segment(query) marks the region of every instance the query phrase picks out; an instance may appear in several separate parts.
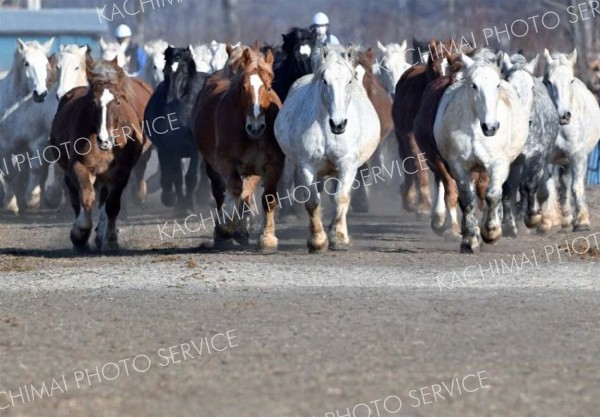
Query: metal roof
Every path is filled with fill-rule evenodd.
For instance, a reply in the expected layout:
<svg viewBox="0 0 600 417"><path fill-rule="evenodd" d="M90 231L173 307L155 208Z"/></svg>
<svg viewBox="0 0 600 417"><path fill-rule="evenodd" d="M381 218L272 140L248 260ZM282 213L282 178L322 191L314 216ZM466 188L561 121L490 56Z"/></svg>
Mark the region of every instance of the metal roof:
<svg viewBox="0 0 600 417"><path fill-rule="evenodd" d="M0 35L15 34L45 35L52 34L105 34L108 30L108 24L100 19L96 9L43 9L34 11L26 10L12 10L0 9Z"/></svg>

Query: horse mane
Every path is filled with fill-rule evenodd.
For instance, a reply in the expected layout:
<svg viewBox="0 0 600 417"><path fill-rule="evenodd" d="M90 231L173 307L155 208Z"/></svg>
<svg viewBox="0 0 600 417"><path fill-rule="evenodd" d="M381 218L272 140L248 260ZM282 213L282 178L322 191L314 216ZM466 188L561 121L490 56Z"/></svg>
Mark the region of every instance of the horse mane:
<svg viewBox="0 0 600 417"><path fill-rule="evenodd" d="M544 73L544 80L546 80L552 70L553 70L560 66L566 66L570 67L572 64L569 59L568 54L555 52L551 54L553 61L554 62L550 63L546 62Z"/></svg>
<svg viewBox="0 0 600 417"><path fill-rule="evenodd" d="M518 53L510 57L512 65L511 69L507 70L504 70L504 78L509 79L515 72L520 71L524 71L530 75L535 79L535 75L527 68L528 61L522 54Z"/></svg>
<svg viewBox="0 0 600 417"><path fill-rule="evenodd" d="M129 102L135 95L132 87L125 72L117 63L117 57L113 61L99 60L93 67L89 79L91 88L88 90L93 93L93 86L107 86L116 88L117 92L121 94L124 99Z"/></svg>

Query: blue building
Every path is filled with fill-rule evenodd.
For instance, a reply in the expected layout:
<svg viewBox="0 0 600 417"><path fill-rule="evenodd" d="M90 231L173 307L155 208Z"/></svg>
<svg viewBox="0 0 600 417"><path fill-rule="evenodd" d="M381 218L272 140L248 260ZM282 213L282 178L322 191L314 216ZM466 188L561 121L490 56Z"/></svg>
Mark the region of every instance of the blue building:
<svg viewBox="0 0 600 417"><path fill-rule="evenodd" d="M106 22L99 19L96 9L52 9L30 10L0 9L0 72L8 71L12 65L13 56L17 46L17 37L25 41L34 40L44 42L55 36L54 48L56 52L60 44L74 44L83 45L88 44L94 52L94 56L98 56L99 47L98 43L101 36L107 36L109 28Z"/></svg>

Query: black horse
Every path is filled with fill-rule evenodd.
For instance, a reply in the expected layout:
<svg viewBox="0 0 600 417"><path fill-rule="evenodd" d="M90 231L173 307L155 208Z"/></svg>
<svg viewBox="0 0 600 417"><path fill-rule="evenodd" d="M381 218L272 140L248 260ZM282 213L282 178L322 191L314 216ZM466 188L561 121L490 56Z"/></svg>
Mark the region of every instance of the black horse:
<svg viewBox="0 0 600 417"><path fill-rule="evenodd" d="M191 49L169 47L165 53L166 64L164 70L165 79L157 88L146 108L144 125L148 132L150 139L156 148L158 153L161 175L160 181L162 190L161 201L166 207L174 207L179 211L193 210L194 205L193 194L198 184L198 172L200 157L191 130L191 113L196 98L203 86L208 75L197 72ZM183 190L183 176L182 161L185 157L190 159L190 164L185 176L185 194Z"/></svg>
<svg viewBox="0 0 600 417"><path fill-rule="evenodd" d="M312 49L315 42L315 34L309 30L300 28L292 28L288 34L283 34L282 54L276 54L274 69L275 75L273 88L282 102L284 102L293 83L305 75L312 73L311 62Z"/></svg>

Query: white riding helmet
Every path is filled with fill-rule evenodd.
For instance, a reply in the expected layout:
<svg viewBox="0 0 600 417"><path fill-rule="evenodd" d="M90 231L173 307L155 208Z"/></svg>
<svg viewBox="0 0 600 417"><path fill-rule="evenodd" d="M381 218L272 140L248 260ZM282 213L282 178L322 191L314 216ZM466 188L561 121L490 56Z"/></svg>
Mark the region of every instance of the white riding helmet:
<svg viewBox="0 0 600 417"><path fill-rule="evenodd" d="M132 32L129 26L125 25L126 24L122 24L117 27L115 34L115 37L119 39L123 38L132 37Z"/></svg>
<svg viewBox="0 0 600 417"><path fill-rule="evenodd" d="M313 26L322 26L329 25L330 23L328 16L324 13L323 12L319 12L313 16L312 23Z"/></svg>

